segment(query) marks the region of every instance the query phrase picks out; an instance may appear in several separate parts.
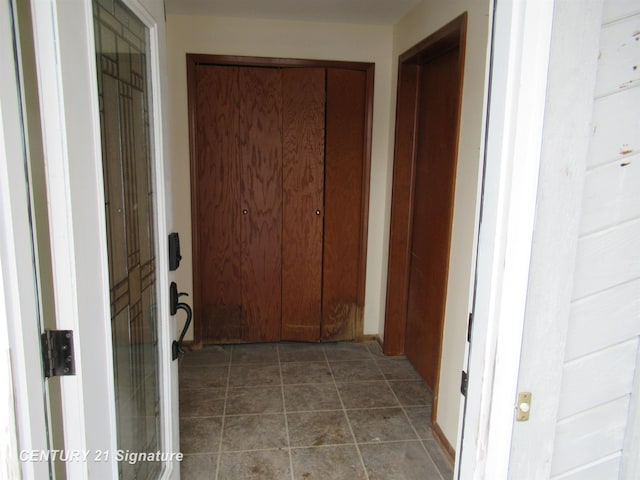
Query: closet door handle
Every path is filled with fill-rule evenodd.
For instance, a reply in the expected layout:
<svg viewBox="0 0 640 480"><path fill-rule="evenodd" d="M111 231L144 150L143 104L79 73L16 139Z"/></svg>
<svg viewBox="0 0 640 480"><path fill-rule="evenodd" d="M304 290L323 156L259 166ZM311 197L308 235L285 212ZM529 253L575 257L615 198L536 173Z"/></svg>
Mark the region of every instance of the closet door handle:
<svg viewBox="0 0 640 480"><path fill-rule="evenodd" d="M247 215L248 213L248 209L243 209L242 212L243 215Z"/></svg>
<svg viewBox="0 0 640 480"><path fill-rule="evenodd" d="M317 216L320 216L321 212L320 210L316 210L315 213Z"/></svg>

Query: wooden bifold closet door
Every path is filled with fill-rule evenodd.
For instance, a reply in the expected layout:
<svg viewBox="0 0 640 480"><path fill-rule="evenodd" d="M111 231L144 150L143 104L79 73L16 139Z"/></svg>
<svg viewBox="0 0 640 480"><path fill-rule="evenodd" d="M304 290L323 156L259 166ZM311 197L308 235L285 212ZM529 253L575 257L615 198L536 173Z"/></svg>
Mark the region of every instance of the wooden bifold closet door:
<svg viewBox="0 0 640 480"><path fill-rule="evenodd" d="M262 342L285 340L316 341L323 339L354 339L356 315L361 314L358 299L362 226L366 73L322 68L275 68L196 64L190 78L192 154L192 209L194 257L194 315L196 319L196 339L205 343Z"/></svg>

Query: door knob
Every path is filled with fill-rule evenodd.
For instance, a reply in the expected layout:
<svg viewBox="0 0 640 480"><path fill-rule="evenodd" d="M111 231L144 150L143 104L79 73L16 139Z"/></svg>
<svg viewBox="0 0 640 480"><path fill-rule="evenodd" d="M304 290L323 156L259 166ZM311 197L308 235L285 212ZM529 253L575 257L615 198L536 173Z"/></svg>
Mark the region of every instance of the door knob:
<svg viewBox="0 0 640 480"><path fill-rule="evenodd" d="M247 215L248 213L248 209L243 209L242 212L243 215Z"/></svg>
<svg viewBox="0 0 640 480"><path fill-rule="evenodd" d="M321 213L321 212L320 210L316 210L315 213L318 217Z"/></svg>

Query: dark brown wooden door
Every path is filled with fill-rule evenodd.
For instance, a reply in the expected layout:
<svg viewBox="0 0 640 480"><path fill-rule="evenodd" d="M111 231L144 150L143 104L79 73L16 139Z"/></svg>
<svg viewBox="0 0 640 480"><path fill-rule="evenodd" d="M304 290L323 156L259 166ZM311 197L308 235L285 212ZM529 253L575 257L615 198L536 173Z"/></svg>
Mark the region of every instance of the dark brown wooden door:
<svg viewBox="0 0 640 480"><path fill-rule="evenodd" d="M242 217L242 243L241 247L242 263L242 340L253 342L263 341L278 341L280 337L281 303L282 189L282 88L281 71L277 69L247 68L239 68L240 115L238 140L241 169L241 207L235 214Z"/></svg>
<svg viewBox="0 0 640 480"><path fill-rule="evenodd" d="M194 263L194 295L199 306L196 312L204 339L230 340L243 338L246 334L243 321L242 274L242 214L240 182L241 168L238 158L239 112L238 68L198 65L196 69L194 99L195 150L193 154L192 168L194 199L192 203L193 221L197 227L194 238L198 258Z"/></svg>
<svg viewBox="0 0 640 480"><path fill-rule="evenodd" d="M420 70L420 92L413 206L413 224L410 254L410 263L405 351L407 356L431 388L435 391L438 378L444 320L451 231L453 212L457 146L459 91L459 49L455 48L425 64Z"/></svg>
<svg viewBox="0 0 640 480"><path fill-rule="evenodd" d="M325 69L321 68L282 69L283 97L283 227L282 258L282 340L318 341L320 337L322 278L324 194L325 116Z"/></svg>
<svg viewBox="0 0 640 480"><path fill-rule="evenodd" d="M197 340L206 343L258 342L285 340L309 341L353 339L362 328L364 234L366 230L366 178L368 171L368 139L371 71L365 70L316 67L276 67L253 60L251 66L217 65L189 61L189 84L192 142L192 195L194 266L194 313Z"/></svg>
<svg viewBox="0 0 640 480"><path fill-rule="evenodd" d="M365 143L366 99L366 73L362 71L332 68L327 70L327 120L326 151L324 261L322 336L324 340L336 340L353 339L361 327L355 324L363 318L358 301L361 269L359 264L362 259L362 224Z"/></svg>

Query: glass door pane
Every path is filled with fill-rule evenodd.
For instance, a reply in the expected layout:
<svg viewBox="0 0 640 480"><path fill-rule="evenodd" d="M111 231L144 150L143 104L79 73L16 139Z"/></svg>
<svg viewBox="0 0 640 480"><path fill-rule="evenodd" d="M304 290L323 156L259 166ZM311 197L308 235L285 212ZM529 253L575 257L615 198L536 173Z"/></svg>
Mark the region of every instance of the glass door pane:
<svg viewBox="0 0 640 480"><path fill-rule="evenodd" d="M150 108L149 29L120 0L95 0L94 17L102 139L103 165L110 287L112 336L114 360L118 439L118 450L139 454L145 452L153 453L162 450L160 435L156 289L156 273L153 157L150 122L153 118ZM138 462L132 465L125 461L119 463L120 479L143 479L157 477L161 467L159 462Z"/></svg>

